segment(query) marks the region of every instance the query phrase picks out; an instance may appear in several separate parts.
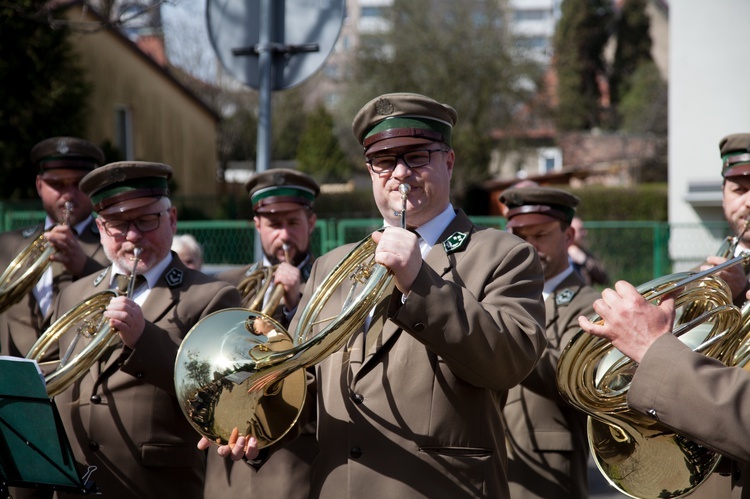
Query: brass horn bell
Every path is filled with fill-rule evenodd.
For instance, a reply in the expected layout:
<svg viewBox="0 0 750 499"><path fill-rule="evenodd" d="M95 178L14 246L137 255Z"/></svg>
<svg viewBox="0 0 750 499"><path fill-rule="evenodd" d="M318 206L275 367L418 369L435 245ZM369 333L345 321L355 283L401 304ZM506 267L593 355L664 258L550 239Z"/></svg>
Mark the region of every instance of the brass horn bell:
<svg viewBox="0 0 750 499"><path fill-rule="evenodd" d="M631 381L636 372L637 364L613 347L608 340L591 335L582 330L569 342L560 357L557 370L558 389L565 400L588 415L587 433L592 456L600 471L613 487L630 497L645 499L675 498L691 493L705 481L715 469L722 456L678 434L651 418L630 409L627 404L627 396ZM699 273L683 272L661 277L639 286L638 290L646 300L656 302L666 294L674 293L677 315L672 333L695 350L730 365L734 363L745 336L740 333L741 311L733 304L731 290L723 280L713 275L723 268L750 260L750 254L746 254ZM593 316L592 323L602 319Z"/></svg>
<svg viewBox="0 0 750 499"><path fill-rule="evenodd" d="M261 312L238 308L218 311L202 319L188 332L179 349L175 364L175 388L183 413L194 428L209 440L224 444L228 443L233 429L237 428L242 435L254 435L260 448L267 447L286 435L298 420L306 395L306 368L313 366L343 346L355 331L361 327L370 311L386 290L392 278L387 269L374 261L375 242L369 237L357 245L329 274L314 292L301 314L294 334L290 335L280 324ZM348 292L343 309L335 318L319 318L324 306L341 287L346 285ZM313 328L322 323L327 324L316 334Z"/></svg>

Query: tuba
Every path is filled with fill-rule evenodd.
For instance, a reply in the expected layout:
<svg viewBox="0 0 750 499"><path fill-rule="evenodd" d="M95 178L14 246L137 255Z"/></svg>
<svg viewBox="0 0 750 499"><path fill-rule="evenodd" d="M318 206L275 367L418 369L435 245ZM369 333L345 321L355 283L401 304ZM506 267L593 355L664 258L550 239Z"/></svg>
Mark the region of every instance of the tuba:
<svg viewBox="0 0 750 499"><path fill-rule="evenodd" d="M51 264L50 256L54 253L55 249L42 233L38 236L15 257L0 277L0 314L20 301L24 295L32 289ZM63 217L63 225L69 225L70 216L73 206L71 202L66 202Z"/></svg>
<svg viewBox="0 0 750 499"><path fill-rule="evenodd" d="M300 311L295 331L291 334L275 321L264 314L241 308L218 311L202 319L188 332L178 351L175 366L175 388L183 413L191 425L203 436L220 444L230 444L235 429L244 435L252 435L258 440L258 448L268 447L286 435L298 421L306 396L306 369L320 362L342 347L363 324L372 309L390 288L392 276L388 269L374 261L376 243L368 236L356 246L326 277L313 293L304 309ZM344 295L343 306L335 317L319 317L325 306L334 295ZM404 228L407 189L400 189L403 202L400 221ZM321 329L316 333L314 328L322 323Z"/></svg>
<svg viewBox="0 0 750 499"><path fill-rule="evenodd" d="M117 331L109 327L109 321L103 315L110 301L119 294L112 290L104 290L81 302L58 319L42 334L27 354L26 358L35 360L42 366L57 364L56 368L44 376L47 392L50 397L56 396L85 374L110 346L114 345L118 339ZM45 361L50 353L56 348L62 335L71 330L75 331L75 336L66 351L58 361ZM133 296L137 265L140 258L141 248L135 247L134 252L134 262L126 295L129 299ZM86 346L79 352L73 355L74 350L81 338L85 338L89 340Z"/></svg>
<svg viewBox="0 0 750 499"><path fill-rule="evenodd" d="M557 375L558 390L567 402L587 414L587 433L592 456L597 467L611 485L628 496L642 499L673 498L691 493L705 481L717 467L721 455L678 434L656 421L628 408L627 396L631 381L636 372L637 364L613 347L608 340L591 335L581 330L564 349L558 362ZM666 294L674 294L676 315L674 334L694 350L730 365L736 365L739 356L748 355L741 324L750 321L750 306L741 311L733 304L732 293L725 281L712 274L736 264L749 265L750 253L744 253L721 264L701 272L682 272L657 278L638 287L638 291L648 301L657 302ZM731 247L719 256L732 255L735 249ZM736 246L739 237L729 243ZM602 320L597 315L589 320Z"/></svg>

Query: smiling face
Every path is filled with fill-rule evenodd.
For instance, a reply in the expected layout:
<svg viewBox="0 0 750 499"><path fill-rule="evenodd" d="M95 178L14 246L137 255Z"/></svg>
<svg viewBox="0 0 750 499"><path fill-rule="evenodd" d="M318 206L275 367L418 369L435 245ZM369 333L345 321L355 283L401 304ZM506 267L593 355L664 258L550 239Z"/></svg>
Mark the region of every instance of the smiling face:
<svg viewBox="0 0 750 499"><path fill-rule="evenodd" d="M381 214L390 225L400 226L400 215L402 208L402 196L398 185L405 183L412 187L407 197L406 218L408 227L419 227L441 213L448 206L450 198L450 184L455 158L453 150L443 143L435 142L426 144L422 141L411 145L405 145L390 149L386 148L367 156L369 159L387 156L397 156L394 170L378 173L368 166L373 184L373 193L375 201ZM431 151L428 164L415 168L408 167L401 156L406 153L420 150Z"/></svg>
<svg viewBox="0 0 750 499"><path fill-rule="evenodd" d="M177 224L176 208L172 207L168 198L164 197L149 204L135 209L101 215L96 219L102 245L108 259L124 270L132 270L134 262L134 248L139 247L142 251L135 273L141 274L149 270L169 254L173 237L176 232ZM140 229L150 228L156 225L153 230L144 231ZM111 228L118 227L117 231Z"/></svg>

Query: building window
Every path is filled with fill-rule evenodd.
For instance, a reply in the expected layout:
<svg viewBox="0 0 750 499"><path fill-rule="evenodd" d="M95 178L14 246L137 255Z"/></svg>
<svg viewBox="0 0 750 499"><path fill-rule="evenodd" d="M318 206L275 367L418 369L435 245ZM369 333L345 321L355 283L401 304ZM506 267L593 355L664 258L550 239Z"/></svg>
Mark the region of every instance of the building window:
<svg viewBox="0 0 750 499"><path fill-rule="evenodd" d="M539 173L543 175L562 169L562 156L560 148L540 148L538 151L538 157Z"/></svg>
<svg viewBox="0 0 750 499"><path fill-rule="evenodd" d="M360 17L365 18L383 18L383 9L378 6L365 6L361 8Z"/></svg>
<svg viewBox="0 0 750 499"><path fill-rule="evenodd" d="M534 9L526 9L522 10L516 10L513 12L514 22L535 21L542 21L547 19L552 16L550 10Z"/></svg>
<svg viewBox="0 0 750 499"><path fill-rule="evenodd" d="M118 149L121 156L121 160L134 160L132 121L132 111L127 107L122 106L115 109L115 145Z"/></svg>

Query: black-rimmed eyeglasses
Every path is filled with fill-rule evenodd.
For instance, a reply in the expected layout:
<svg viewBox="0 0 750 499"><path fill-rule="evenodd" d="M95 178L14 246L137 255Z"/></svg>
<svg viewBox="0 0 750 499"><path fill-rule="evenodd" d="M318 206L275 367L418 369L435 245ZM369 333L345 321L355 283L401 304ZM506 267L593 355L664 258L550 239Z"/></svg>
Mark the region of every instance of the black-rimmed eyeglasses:
<svg viewBox="0 0 750 499"><path fill-rule="evenodd" d="M446 152L449 150L443 149L426 149L424 150L414 150L399 154L384 155L372 157L366 159L367 164L372 171L377 174L390 173L395 169L400 158L406 166L412 169L423 167L431 163L431 154L435 152Z"/></svg>
<svg viewBox="0 0 750 499"><path fill-rule="evenodd" d="M151 232L157 229L160 224L161 216L170 210L164 210L157 213L144 215L138 218L131 220L110 220L102 222L106 233L112 237L123 237L127 232L132 224L139 232L144 233Z"/></svg>

